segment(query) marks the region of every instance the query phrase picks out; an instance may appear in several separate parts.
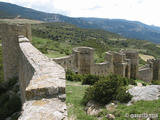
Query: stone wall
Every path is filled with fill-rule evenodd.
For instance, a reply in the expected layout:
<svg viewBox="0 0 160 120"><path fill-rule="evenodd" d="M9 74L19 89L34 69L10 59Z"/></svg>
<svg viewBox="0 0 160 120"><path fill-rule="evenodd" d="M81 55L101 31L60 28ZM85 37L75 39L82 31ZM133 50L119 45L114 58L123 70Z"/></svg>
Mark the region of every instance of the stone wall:
<svg viewBox="0 0 160 120"><path fill-rule="evenodd" d="M153 79L153 69L148 67L144 67L144 68L139 69L138 74L138 79L142 80L146 82L151 82Z"/></svg>
<svg viewBox="0 0 160 120"><path fill-rule="evenodd" d="M74 65L73 56L71 55L72 56L68 56L57 58L52 58L50 59L61 65L65 70L68 69L74 69Z"/></svg>
<svg viewBox="0 0 160 120"><path fill-rule="evenodd" d="M111 73L117 74L122 76L130 78L131 76L131 62L135 60L125 58L127 57L126 56L126 54L122 52L106 52L105 58L103 63L94 63L94 49L89 47L76 47L78 48L74 48L72 54L69 56L58 58L51 59L61 65L66 69L70 69L77 73L82 74L90 74L103 75L107 75ZM138 72L137 69L138 68L132 68L133 70ZM136 59L137 61L139 60L137 59Z"/></svg>
<svg viewBox="0 0 160 120"><path fill-rule="evenodd" d="M19 38L20 42L20 61L19 78L21 85L23 99L25 103L24 103L23 107L24 111L22 112L22 116L18 119L23 120L27 117L27 119L37 119L55 120L59 120L63 119L67 116L66 105L64 101L65 93L65 72L63 68L59 65L52 61L40 52L34 47L32 45L26 38Z"/></svg>
<svg viewBox="0 0 160 120"><path fill-rule="evenodd" d="M88 74L92 73L93 69L94 69L93 67L94 63L93 52L94 52L93 48L87 47L78 47L73 49L74 61L75 59L74 65L76 65L77 72L81 74Z"/></svg>
<svg viewBox="0 0 160 120"><path fill-rule="evenodd" d="M160 59L156 59L158 60L151 60L153 67L153 80L160 80Z"/></svg>
<svg viewBox="0 0 160 120"><path fill-rule="evenodd" d="M146 66L142 68L140 68L138 67L139 63L139 59L138 52L131 50L122 50L119 52L112 52L110 51L105 53L105 58L103 63L94 63L94 59L93 56L94 52L93 48L85 47L76 47L78 48L74 48L72 54L69 56L64 57L60 58L55 58L51 60L55 61L66 69L70 69L80 74L90 74L103 75L107 75L111 73L117 74L127 78L138 79L143 80L147 82L151 82L153 80L160 80L160 60L149 60Z"/></svg>
<svg viewBox="0 0 160 120"><path fill-rule="evenodd" d="M138 52L134 50L127 50L126 52L125 50L126 58L129 59L130 59L131 65L131 69L130 74L131 78L136 79L138 76L138 69L139 59Z"/></svg>
<svg viewBox="0 0 160 120"><path fill-rule="evenodd" d="M105 62L103 63L96 63L94 64L94 68L92 72L94 72L91 74L100 75L107 75L111 73L112 73L111 67L109 62Z"/></svg>
<svg viewBox="0 0 160 120"><path fill-rule="evenodd" d="M63 68L55 62L50 60L49 58L44 55L32 45L28 39L29 37L31 40L30 26L28 25L11 25L3 24L5 25L1 25L2 40L3 52L3 59L4 63L6 80L15 76L19 77L20 88L21 96L23 104L23 110L21 115L18 120L62 120L67 119L67 114L65 100L65 73L64 68ZM5 32L9 34L5 36Z"/></svg>
<svg viewBox="0 0 160 120"><path fill-rule="evenodd" d="M114 52L113 55L113 65L114 73L122 76L125 77L127 72L126 69L127 65L128 65L126 61L125 62L126 57L125 54L121 53ZM130 79L130 76L129 77Z"/></svg>
<svg viewBox="0 0 160 120"><path fill-rule="evenodd" d="M16 25L12 24L10 25L4 24L0 24L0 35L2 39L2 48L3 54L2 52L3 58L4 74L4 79L7 80L14 77L18 77L18 70L19 72L18 67L19 53L18 36L18 35L22 35L26 36L31 39L31 34L30 25L24 24L26 25Z"/></svg>

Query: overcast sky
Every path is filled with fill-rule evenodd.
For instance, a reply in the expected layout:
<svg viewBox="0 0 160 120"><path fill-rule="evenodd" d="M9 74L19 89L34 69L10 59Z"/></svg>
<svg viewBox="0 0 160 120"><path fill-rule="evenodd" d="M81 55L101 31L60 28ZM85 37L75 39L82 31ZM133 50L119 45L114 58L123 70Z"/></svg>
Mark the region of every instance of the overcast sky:
<svg viewBox="0 0 160 120"><path fill-rule="evenodd" d="M90 17L109 18L114 18L132 20L140 21L147 24L160 26L160 0L0 0L0 1L13 3L26 7L46 12L63 14L72 17Z"/></svg>

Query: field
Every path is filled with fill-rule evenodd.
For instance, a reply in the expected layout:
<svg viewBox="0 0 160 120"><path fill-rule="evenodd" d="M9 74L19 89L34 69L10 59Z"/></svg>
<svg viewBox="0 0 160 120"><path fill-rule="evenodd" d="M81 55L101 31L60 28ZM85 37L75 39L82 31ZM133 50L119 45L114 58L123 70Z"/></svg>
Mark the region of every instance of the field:
<svg viewBox="0 0 160 120"><path fill-rule="evenodd" d="M140 58L144 60L145 61L147 61L149 59L155 59L153 56L149 55L139 54Z"/></svg>

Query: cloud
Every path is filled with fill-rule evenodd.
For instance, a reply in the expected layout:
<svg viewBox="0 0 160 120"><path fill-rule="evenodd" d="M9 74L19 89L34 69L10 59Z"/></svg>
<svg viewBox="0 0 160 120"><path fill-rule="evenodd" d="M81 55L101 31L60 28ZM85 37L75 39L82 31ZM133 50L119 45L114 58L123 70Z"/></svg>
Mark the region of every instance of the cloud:
<svg viewBox="0 0 160 120"><path fill-rule="evenodd" d="M141 21L148 24L160 25L160 15L158 12L160 9L159 4L160 6L160 1L158 0L0 0L1 1L13 3L23 6L46 12L53 13L57 13L70 16L73 17L92 17L111 18L119 18L124 19Z"/></svg>

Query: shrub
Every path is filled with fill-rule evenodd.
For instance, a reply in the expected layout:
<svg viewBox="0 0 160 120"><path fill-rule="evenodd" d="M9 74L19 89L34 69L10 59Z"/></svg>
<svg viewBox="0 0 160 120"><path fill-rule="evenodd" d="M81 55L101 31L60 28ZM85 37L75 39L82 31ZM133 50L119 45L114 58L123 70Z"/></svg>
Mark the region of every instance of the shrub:
<svg viewBox="0 0 160 120"><path fill-rule="evenodd" d="M84 75L82 82L83 86L85 84L92 85L99 80L104 78L105 77L95 75L87 74L88 75Z"/></svg>
<svg viewBox="0 0 160 120"><path fill-rule="evenodd" d="M124 87L120 87L122 88L119 88L114 99L121 102L122 103L126 103L130 101L132 97L133 96L128 93L126 88Z"/></svg>
<svg viewBox="0 0 160 120"><path fill-rule="evenodd" d="M16 77L13 78L6 81L1 82L0 85L0 95L10 89L12 89L13 86L15 86L13 85L17 83L18 78Z"/></svg>
<svg viewBox="0 0 160 120"><path fill-rule="evenodd" d="M152 80L152 84L155 85L160 85L160 80Z"/></svg>
<svg viewBox="0 0 160 120"><path fill-rule="evenodd" d="M143 86L146 86L148 84L146 83L142 83Z"/></svg>
<svg viewBox="0 0 160 120"><path fill-rule="evenodd" d="M89 100L93 100L97 102L102 104L106 104L110 102L112 100L117 100L121 102L127 102L131 99L131 95L128 93L126 93L126 88L125 88L128 84L128 79L121 77L117 75L109 75L109 76L105 78L100 80L97 82L92 86L87 89L86 90L83 100L83 103L86 104Z"/></svg>
<svg viewBox="0 0 160 120"><path fill-rule="evenodd" d="M0 113L1 117L0 115L0 119L4 119L12 115L13 113L18 112L21 110L21 102L20 97L18 93L19 89L19 87L17 83L18 78L14 78L7 81L3 81L1 84L0 82L0 107L1 105ZM18 116L16 115L15 117L17 118Z"/></svg>
<svg viewBox="0 0 160 120"><path fill-rule="evenodd" d="M130 81L128 83L132 85L137 85L136 81L133 79L127 79Z"/></svg>
<svg viewBox="0 0 160 120"><path fill-rule="evenodd" d="M111 75L108 75L106 79L108 79L110 81L114 82L115 85L118 85L116 87L120 86L124 86L129 84L130 81L131 80L125 77L122 77L118 75L114 74L109 74Z"/></svg>
<svg viewBox="0 0 160 120"><path fill-rule="evenodd" d="M69 81L82 81L83 77L83 75L77 74L76 74L72 71L71 70L67 70L66 73L66 79Z"/></svg>

